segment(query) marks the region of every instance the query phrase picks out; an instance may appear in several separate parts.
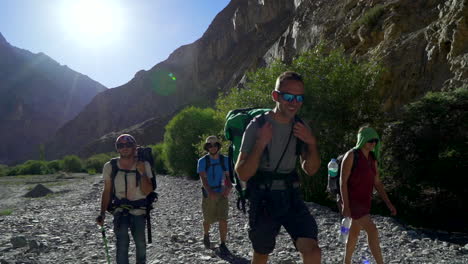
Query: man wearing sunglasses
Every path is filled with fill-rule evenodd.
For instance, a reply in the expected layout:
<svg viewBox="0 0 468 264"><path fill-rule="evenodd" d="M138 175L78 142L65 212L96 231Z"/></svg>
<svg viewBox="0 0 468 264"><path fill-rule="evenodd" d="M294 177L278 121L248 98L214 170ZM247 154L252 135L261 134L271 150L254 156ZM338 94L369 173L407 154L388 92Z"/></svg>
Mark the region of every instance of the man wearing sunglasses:
<svg viewBox="0 0 468 264"><path fill-rule="evenodd" d="M228 226L227 220L229 207L228 202L228 197L232 188L232 184L230 180L228 168L228 158L218 152L221 150L221 144L216 136L209 136L204 145L204 149L208 154L202 157L198 160L197 173L198 171L202 184L202 201L203 227L204 235L203 242L207 249L211 247L209 235L209 232L211 224L218 222L220 235L220 244L219 249L221 254L229 254L229 251L225 243L227 238Z"/></svg>
<svg viewBox="0 0 468 264"><path fill-rule="evenodd" d="M304 203L300 196L300 184L296 166L297 158L300 158L300 163L303 171L310 176L316 173L320 165L320 159L316 144L316 139L308 126L301 122L297 122L297 114L304 102L304 84L301 76L294 72L285 72L277 78L275 88L271 95L276 105L274 109L263 116L255 118L247 127L243 137L240 154L236 164L236 170L241 180L246 181L250 204L249 213L249 235L254 251L252 263L267 263L269 254L274 250L276 237L282 225L290 235L296 248L301 254L304 264L321 262L321 253L317 240L317 226L315 220ZM301 148L297 147L297 140L302 141ZM265 120L260 122L261 117Z"/></svg>
<svg viewBox="0 0 468 264"><path fill-rule="evenodd" d="M128 263L129 237L128 230L130 230L134 240L136 249L136 264L146 264L145 222L146 204L146 196L153 191L151 179L153 177L150 164L147 162L137 161L136 150L137 145L134 137L128 134L122 134L116 139L115 146L120 156L119 158L113 159L105 164L103 168L104 188L102 195L100 214L96 220L98 224L102 226L104 222L106 210L110 210L113 215L114 232L116 237L116 262L119 264L124 263Z"/></svg>
<svg viewBox="0 0 468 264"><path fill-rule="evenodd" d="M365 230L367 234L369 247L373 256L378 264L384 263L380 248L377 227L369 216L371 205L373 188L375 188L389 209L392 215L396 215L396 209L390 201L380 180L378 169L378 162L380 158L380 140L378 134L373 128L367 127L363 127L358 130L357 142L356 146L345 154L342 163L340 185L341 191L343 216L352 218L348 239L346 245L344 263L349 264L351 263L353 253L358 240L361 229ZM352 164L356 160L355 165Z"/></svg>

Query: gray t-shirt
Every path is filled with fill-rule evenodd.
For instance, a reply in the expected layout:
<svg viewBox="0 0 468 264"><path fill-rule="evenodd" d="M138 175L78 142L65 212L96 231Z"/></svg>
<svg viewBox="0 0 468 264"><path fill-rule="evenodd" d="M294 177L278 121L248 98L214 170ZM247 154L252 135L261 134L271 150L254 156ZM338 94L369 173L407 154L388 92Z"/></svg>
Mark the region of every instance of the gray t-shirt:
<svg viewBox="0 0 468 264"><path fill-rule="evenodd" d="M265 122L269 122L272 124L273 134L271 142L267 146L269 153L270 162L268 164L265 152L262 156L259 166L259 170L266 171L274 171L287 144L294 123L285 124L275 121L270 114L265 116ZM296 151L296 146L297 138L293 135L292 135L286 152L278 168L277 172L282 173L288 173L295 169L297 160ZM257 131L259 128L258 122L251 122L247 127L244 133L240 150L241 152L250 153L256 142L257 136Z"/></svg>

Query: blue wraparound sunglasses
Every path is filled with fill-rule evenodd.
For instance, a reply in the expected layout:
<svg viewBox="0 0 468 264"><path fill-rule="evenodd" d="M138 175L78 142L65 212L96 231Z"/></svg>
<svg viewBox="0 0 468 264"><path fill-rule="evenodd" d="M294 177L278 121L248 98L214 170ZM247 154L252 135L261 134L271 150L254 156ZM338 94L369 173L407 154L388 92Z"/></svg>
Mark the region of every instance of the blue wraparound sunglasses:
<svg viewBox="0 0 468 264"><path fill-rule="evenodd" d="M293 102L294 98L298 103L302 103L304 100L304 96L303 94L297 95L292 94L279 91L274 91L277 93L286 101L289 102Z"/></svg>

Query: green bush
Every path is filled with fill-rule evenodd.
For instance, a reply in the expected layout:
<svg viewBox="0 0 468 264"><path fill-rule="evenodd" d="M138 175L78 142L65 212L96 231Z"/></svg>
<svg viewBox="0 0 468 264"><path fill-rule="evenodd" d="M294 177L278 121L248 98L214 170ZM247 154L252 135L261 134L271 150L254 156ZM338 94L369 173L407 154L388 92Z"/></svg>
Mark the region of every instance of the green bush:
<svg viewBox="0 0 468 264"><path fill-rule="evenodd" d="M23 164L18 166L18 170L17 174L22 175L37 175L46 174L50 172L45 161L33 160L29 160L24 163Z"/></svg>
<svg viewBox="0 0 468 264"><path fill-rule="evenodd" d="M155 164L155 173L160 174L167 174L168 172L167 166L166 165L164 161L165 160L164 155L164 143L160 143L155 145L149 146L152 148L152 152Z"/></svg>
<svg viewBox="0 0 468 264"><path fill-rule="evenodd" d="M104 164L110 160L113 156L109 154L102 153L100 154L96 154L88 158L84 161L84 166L86 171L90 174L98 173L102 173L102 171Z"/></svg>
<svg viewBox="0 0 468 264"><path fill-rule="evenodd" d="M419 100L405 107L401 119L389 125L385 135L383 165L385 178L393 187L393 196L397 203L406 209L398 211L399 213L409 217L415 216L419 218L423 215L430 219L427 225L438 225L452 228L463 221L468 222L465 212L468 207L468 179L464 173L468 168L468 110L468 88L464 87L453 91L445 92L431 92Z"/></svg>
<svg viewBox="0 0 468 264"><path fill-rule="evenodd" d="M5 176L9 175L7 174L9 169L8 170L8 166L0 164L0 176Z"/></svg>
<svg viewBox="0 0 468 264"><path fill-rule="evenodd" d="M60 161L61 160L51 160L53 161L49 161L46 163L49 170L49 171L53 172L57 172L61 170L62 170L62 165Z"/></svg>
<svg viewBox="0 0 468 264"><path fill-rule="evenodd" d="M275 82L278 75L286 70L293 70L303 75L305 86L305 102L299 114L302 118L313 130L318 140L322 164L320 172L312 177L304 177L304 198L310 201L323 202L327 199L325 190L327 181L326 165L332 157L336 157L350 148L354 145L358 128L364 123L370 123L377 128L381 127L384 121L380 106L377 85L382 68L375 62L367 62L357 63L350 58L346 57L342 48L325 53L324 46L319 44L316 48L299 56L288 65L278 61L274 63L270 67L257 70L248 74L246 89L233 88L230 93L220 96L216 104L221 116L225 115L230 109L250 107L274 107L274 103L271 98L271 92L274 88Z"/></svg>
<svg viewBox="0 0 468 264"><path fill-rule="evenodd" d="M196 179L197 178L196 169L198 157L197 154L196 149L193 145L201 140L200 136L204 134L217 134L222 128L223 124L223 120L215 115L215 111L212 109L204 109L193 107L188 107L176 115L168 124L165 129L163 151L167 166L170 171L174 173L186 175Z"/></svg>
<svg viewBox="0 0 468 264"><path fill-rule="evenodd" d="M80 158L78 156L74 155L68 155L70 156L65 156L62 161L64 171L69 172L81 172L83 171L82 162Z"/></svg>
<svg viewBox="0 0 468 264"><path fill-rule="evenodd" d="M8 167L6 170L6 175L9 176L14 176L19 175L19 167L17 166L13 166L15 167Z"/></svg>

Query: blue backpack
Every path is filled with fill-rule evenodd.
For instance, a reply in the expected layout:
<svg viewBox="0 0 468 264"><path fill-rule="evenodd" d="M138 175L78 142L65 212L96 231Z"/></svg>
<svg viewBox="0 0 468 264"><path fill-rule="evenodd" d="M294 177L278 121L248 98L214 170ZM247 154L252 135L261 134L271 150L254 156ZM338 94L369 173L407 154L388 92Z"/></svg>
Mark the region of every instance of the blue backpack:
<svg viewBox="0 0 468 264"><path fill-rule="evenodd" d="M225 159L228 158L221 154L219 154L219 163L213 164L213 166L220 165L224 173L227 169L225 165ZM211 166L212 168L210 156L211 155L207 154L203 157L205 161L205 171L207 174L208 176L208 170ZM219 188L222 186L220 185L216 186L209 186L212 188Z"/></svg>

